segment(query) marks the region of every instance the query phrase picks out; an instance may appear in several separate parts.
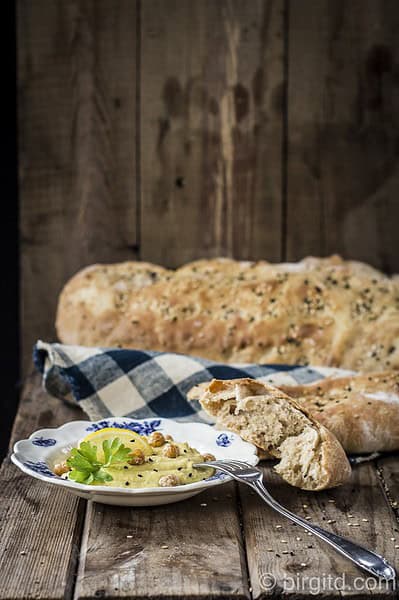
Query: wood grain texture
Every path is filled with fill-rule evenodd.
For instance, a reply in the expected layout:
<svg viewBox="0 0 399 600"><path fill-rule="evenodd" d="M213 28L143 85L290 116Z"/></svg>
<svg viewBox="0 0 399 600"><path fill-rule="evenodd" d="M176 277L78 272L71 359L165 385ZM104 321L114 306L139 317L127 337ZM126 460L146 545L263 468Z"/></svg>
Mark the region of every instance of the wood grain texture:
<svg viewBox="0 0 399 600"><path fill-rule="evenodd" d="M387 271L399 270L396 224L399 218L397 153L398 139L398 54L399 12L396 0L305 0L300 3L281 0L192 0L145 0L36 0L18 0L18 60L21 277L21 336L24 371L29 363L32 343L38 337L54 339L54 315L58 292L69 276L88 263L141 257L172 267L202 256L229 255L244 259L294 260L308 254L342 253L347 257L363 259Z"/></svg>
<svg viewBox="0 0 399 600"><path fill-rule="evenodd" d="M132 509L99 505L82 501L21 474L7 459L0 472L0 600L23 600L32 597L53 600L75 598L240 598L278 596L297 599L316 598L396 598L395 593L386 585L366 576L324 544L270 510L247 487L239 486L239 503L234 485L228 484L184 502L151 509ZM386 492L392 501L398 494L398 479L396 462L393 457L378 461L378 477L373 464L364 464L355 469L351 482L340 488L321 493L302 492L285 485L267 466L264 470L268 488L279 501L298 514L334 532L351 538L383 554L393 565L397 564L399 531L397 520L385 497ZM56 426L65 421L82 418L82 412L46 395L41 388L39 375L28 378L13 432L13 442L26 436L39 427Z"/></svg>
<svg viewBox="0 0 399 600"><path fill-rule="evenodd" d="M241 485L240 489L243 511L243 529L245 537L250 577L254 598L283 595L296 600L312 597L323 598L341 597L362 598L373 596L396 599L396 594L387 583L373 588L375 581L331 549L325 544L271 510L254 494ZM391 537L397 536L397 521L382 492L374 465L364 464L355 469L350 483L336 489L317 493L294 490L281 482L268 466L264 470L267 486L272 495L286 507L304 518L310 517L311 522L340 535L350 538L361 544L382 554L393 565L397 564L398 552Z"/></svg>
<svg viewBox="0 0 399 600"><path fill-rule="evenodd" d="M22 299L21 316L23 361L25 370L30 359L32 343L39 337L54 339L54 320L57 295L67 278L84 265L94 262L123 260L136 257L136 185L134 175L135 165L136 85L136 2L128 0L105 1L18 0L18 19L19 63L18 67L20 182L21 292Z"/></svg>
<svg viewBox="0 0 399 600"><path fill-rule="evenodd" d="M289 3L288 45L287 214L287 258L293 261L309 254L322 255L337 252L344 256L363 260L388 272L399 271L399 254L397 250L397 224L399 217L398 187L399 183L398 155L399 107L398 69L399 65L399 12L396 0L355 0L349 3L342 0L306 0Z"/></svg>
<svg viewBox="0 0 399 600"><path fill-rule="evenodd" d="M72 590L85 509L85 502L63 491L22 474L7 458L4 462L0 471L0 599L7 600L37 598L53 600L67 598ZM60 425L64 422L82 418L82 412L77 408L70 407L59 400L48 396L41 388L39 374L28 378L21 401L12 436L12 442L26 437L39 428Z"/></svg>
<svg viewBox="0 0 399 600"><path fill-rule="evenodd" d="M147 0L142 5L141 28L141 184L142 188L141 229L141 258L174 267L192 259L221 255L279 260L281 247L282 100L284 88L283 59L283 0L226 1Z"/></svg>
<svg viewBox="0 0 399 600"><path fill-rule="evenodd" d="M377 470L380 477L380 483L395 514L398 521L398 524L394 534L395 542L399 547L399 475L398 452L387 456L377 461Z"/></svg>
<svg viewBox="0 0 399 600"><path fill-rule="evenodd" d="M115 598L249 598L246 568L233 484L228 484L222 488L199 495L188 501L147 509L125 509L89 503L85 532L75 594L75 599L100 597Z"/></svg>

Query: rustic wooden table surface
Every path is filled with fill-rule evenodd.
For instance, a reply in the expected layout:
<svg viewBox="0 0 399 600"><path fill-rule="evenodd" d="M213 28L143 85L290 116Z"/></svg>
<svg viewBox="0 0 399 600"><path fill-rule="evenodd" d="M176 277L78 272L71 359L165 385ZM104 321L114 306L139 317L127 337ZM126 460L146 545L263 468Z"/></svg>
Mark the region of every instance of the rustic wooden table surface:
<svg viewBox="0 0 399 600"><path fill-rule="evenodd" d="M365 575L316 539L270 510L249 489L230 483L181 503L148 509L111 507L84 501L23 474L6 458L0 476L0 599L123 598L256 598L281 595L288 598L397 597L395 588ZM350 483L338 489L322 493L305 493L282 484L265 466L265 477L272 493L290 509L335 532L352 538L384 555L395 566L399 555L399 536L397 499L399 494L399 467L394 456L372 464L364 464L356 468ZM56 426L70 420L82 418L82 413L47 395L41 388L38 375L32 375L27 379L11 441L25 437L39 427Z"/></svg>

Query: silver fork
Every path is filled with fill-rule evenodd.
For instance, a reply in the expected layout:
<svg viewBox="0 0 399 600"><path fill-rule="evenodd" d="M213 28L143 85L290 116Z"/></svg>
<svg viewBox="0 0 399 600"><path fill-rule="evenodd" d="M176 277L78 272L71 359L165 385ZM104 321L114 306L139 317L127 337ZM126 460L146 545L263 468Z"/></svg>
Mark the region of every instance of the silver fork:
<svg viewBox="0 0 399 600"><path fill-rule="evenodd" d="M276 501L270 494L263 484L263 473L258 469L251 466L244 462L235 460L216 460L204 463L194 464L194 467L213 467L230 476L236 480L249 486L257 492L266 503L278 512L324 541L359 567L380 578L390 581L395 579L396 573L393 567L381 556L345 538L324 530L318 526L312 524L291 512Z"/></svg>

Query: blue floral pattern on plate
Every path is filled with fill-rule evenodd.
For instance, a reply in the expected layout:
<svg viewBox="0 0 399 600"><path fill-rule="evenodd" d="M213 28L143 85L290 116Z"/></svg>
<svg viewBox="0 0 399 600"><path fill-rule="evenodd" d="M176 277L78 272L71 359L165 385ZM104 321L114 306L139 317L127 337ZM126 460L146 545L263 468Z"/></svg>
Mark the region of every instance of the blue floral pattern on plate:
<svg viewBox="0 0 399 600"><path fill-rule="evenodd" d="M189 442L192 447L197 449L202 453L208 452L214 454L218 459L229 458L243 460L254 466L258 461L255 447L242 440L239 436L227 431L217 431L210 425L183 421L177 422L171 419L158 417L144 419L123 417L108 417L96 422L81 420L69 422L56 429L43 429L35 432L30 438L16 442L11 459L16 466L31 476L65 488L86 499L92 499L100 503L125 506L153 506L183 500L196 494L209 487L225 484L230 478L217 470L211 477L191 484L154 490L114 488L103 486L90 486L72 481L56 475L51 469L54 463L65 458L65 454L90 432L98 431L107 427L123 428L144 435L148 435L157 430L170 435L176 440ZM48 440L56 440L55 444Z"/></svg>
<svg viewBox="0 0 399 600"><path fill-rule="evenodd" d="M36 437L32 440L32 444L37 445L35 446L48 447L53 446L56 444L56 440L52 438Z"/></svg>
<svg viewBox="0 0 399 600"><path fill-rule="evenodd" d="M234 436L230 434L224 433L219 434L216 439L216 444L221 447L226 447L230 446L234 438Z"/></svg>
<svg viewBox="0 0 399 600"><path fill-rule="evenodd" d="M49 477L53 477L53 478L57 477L49 468L47 464L43 461L39 461L35 462L31 461L27 461L23 463L26 467L33 471Z"/></svg>
<svg viewBox="0 0 399 600"><path fill-rule="evenodd" d="M128 429L137 433L141 435L148 435L152 433L160 427L161 422L159 419L155 419L155 420L139 422L134 421L114 422L108 420L104 420L94 423L85 429L88 431L97 431L106 428L111 427L123 429Z"/></svg>
<svg viewBox="0 0 399 600"><path fill-rule="evenodd" d="M205 481L209 481L222 480L226 479L229 477L227 475L221 472L215 472L215 474L214 475L210 477L205 479Z"/></svg>

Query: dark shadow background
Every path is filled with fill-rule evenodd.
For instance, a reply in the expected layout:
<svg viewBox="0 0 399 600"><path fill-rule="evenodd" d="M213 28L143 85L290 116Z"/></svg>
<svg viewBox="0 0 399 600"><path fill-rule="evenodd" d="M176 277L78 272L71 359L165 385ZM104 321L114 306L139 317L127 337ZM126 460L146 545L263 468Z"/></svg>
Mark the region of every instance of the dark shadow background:
<svg viewBox="0 0 399 600"><path fill-rule="evenodd" d="M1 28L3 44L3 108L2 115L3 125L2 196L2 219L3 233L0 239L2 261L4 272L4 276L1 294L3 308L1 334L1 370L2 376L0 409L1 407L0 428L0 458L2 458L7 450L9 435L18 400L19 390L19 325L18 321L19 305L18 285L19 273L18 248L18 205L17 182L16 103L16 38L15 29L16 25L15 8L12 2L5 4Z"/></svg>

